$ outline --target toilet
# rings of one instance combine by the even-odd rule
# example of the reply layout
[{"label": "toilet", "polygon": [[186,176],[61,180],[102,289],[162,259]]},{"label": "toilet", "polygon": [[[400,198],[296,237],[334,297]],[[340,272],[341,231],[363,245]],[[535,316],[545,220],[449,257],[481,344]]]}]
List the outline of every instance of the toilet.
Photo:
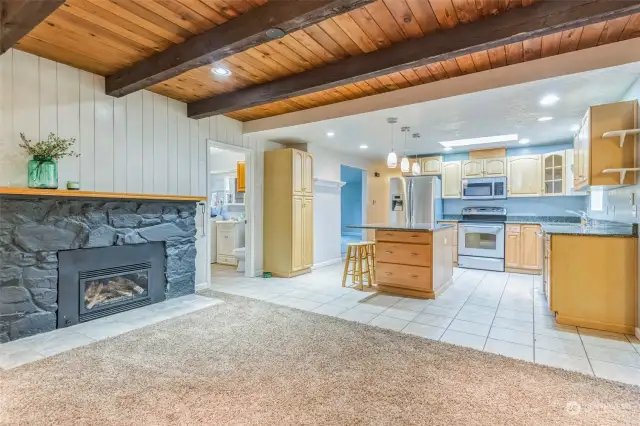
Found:
[{"label": "toilet", "polygon": [[232,251],[233,256],[237,259],[237,272],[245,272],[245,247],[241,247],[243,248],[237,248]]}]

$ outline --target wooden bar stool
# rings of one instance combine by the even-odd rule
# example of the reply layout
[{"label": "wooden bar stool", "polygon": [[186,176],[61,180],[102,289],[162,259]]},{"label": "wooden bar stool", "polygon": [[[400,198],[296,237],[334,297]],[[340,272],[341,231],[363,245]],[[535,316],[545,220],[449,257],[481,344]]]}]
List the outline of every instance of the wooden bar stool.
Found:
[{"label": "wooden bar stool", "polygon": [[375,251],[374,244],[370,242],[360,242],[356,243],[349,243],[347,247],[347,252],[343,276],[342,285],[345,288],[348,275],[352,277],[352,285],[355,287],[358,283],[362,291],[364,288],[364,281],[366,280],[369,287],[371,287],[373,282],[374,273],[372,274],[375,266],[372,267],[372,262],[375,258]]}]

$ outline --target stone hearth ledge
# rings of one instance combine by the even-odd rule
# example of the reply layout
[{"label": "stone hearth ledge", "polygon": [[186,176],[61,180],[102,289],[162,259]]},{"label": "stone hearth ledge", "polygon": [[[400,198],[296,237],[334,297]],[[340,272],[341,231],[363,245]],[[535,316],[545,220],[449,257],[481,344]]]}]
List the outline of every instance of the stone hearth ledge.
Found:
[{"label": "stone hearth ledge", "polygon": [[0,343],[56,329],[58,288],[58,251],[164,241],[166,265],[165,275],[167,283],[165,294],[166,299],[195,293],[196,224],[196,202],[200,197],[192,199],[132,200],[125,201],[52,197],[40,198],[15,194],[8,196],[0,194]]}]

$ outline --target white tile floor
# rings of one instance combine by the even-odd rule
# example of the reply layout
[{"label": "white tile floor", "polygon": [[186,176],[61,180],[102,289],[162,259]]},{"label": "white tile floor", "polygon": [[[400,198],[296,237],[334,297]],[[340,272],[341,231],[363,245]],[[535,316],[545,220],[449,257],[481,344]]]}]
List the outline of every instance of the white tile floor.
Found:
[{"label": "white tile floor", "polygon": [[0,369],[9,369],[26,364],[104,339],[114,336],[165,320],[189,313],[221,303],[223,301],[194,294],[164,301],[159,303],[73,326],[48,332],[2,344],[0,344]]},{"label": "white tile floor", "polygon": [[367,324],[533,362],[636,385],[640,385],[640,341],[635,337],[556,324],[552,313],[548,311],[539,276],[455,269],[454,282],[438,299],[432,301],[397,297],[385,294],[374,294],[341,287],[342,265],[335,265],[316,270],[309,274],[290,279],[248,279],[229,269],[215,269],[212,281],[213,290],[249,297],[313,312]]}]

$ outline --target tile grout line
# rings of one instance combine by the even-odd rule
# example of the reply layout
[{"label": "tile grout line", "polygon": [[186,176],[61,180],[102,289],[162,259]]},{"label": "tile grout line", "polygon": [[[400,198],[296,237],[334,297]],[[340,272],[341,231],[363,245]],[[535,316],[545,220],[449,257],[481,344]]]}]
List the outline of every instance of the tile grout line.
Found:
[{"label": "tile grout line", "polygon": [[585,346],[584,347],[584,342],[582,338],[582,335],[579,328],[577,327],[576,326],[576,330],[580,339],[580,341],[585,352],[586,358],[588,362],[592,373],[593,373],[594,377],[598,377],[595,372],[592,365],[591,360]]},{"label": "tile grout line", "polygon": [[493,319],[489,328],[489,333],[488,333],[484,343],[482,351],[484,352],[488,341],[491,330],[495,321],[496,315],[497,317],[497,312],[500,307],[501,302],[512,275],[511,273],[508,273],[507,279],[504,286],[499,300],[498,305],[494,314]]},{"label": "tile grout line", "polygon": [[[479,281],[475,286],[473,290],[467,297],[462,305],[456,314],[452,319],[452,321],[448,324],[443,333],[438,340],[439,341],[440,341],[442,337],[449,329],[454,320],[456,320],[459,314],[462,309],[466,304],[468,300],[475,291],[480,285],[485,278],[487,274],[486,270],[485,273]],[[455,331],[457,330],[453,330],[451,331]],[[467,333],[465,334],[469,334],[471,333]],[[455,285],[455,280],[454,283]]]}]

